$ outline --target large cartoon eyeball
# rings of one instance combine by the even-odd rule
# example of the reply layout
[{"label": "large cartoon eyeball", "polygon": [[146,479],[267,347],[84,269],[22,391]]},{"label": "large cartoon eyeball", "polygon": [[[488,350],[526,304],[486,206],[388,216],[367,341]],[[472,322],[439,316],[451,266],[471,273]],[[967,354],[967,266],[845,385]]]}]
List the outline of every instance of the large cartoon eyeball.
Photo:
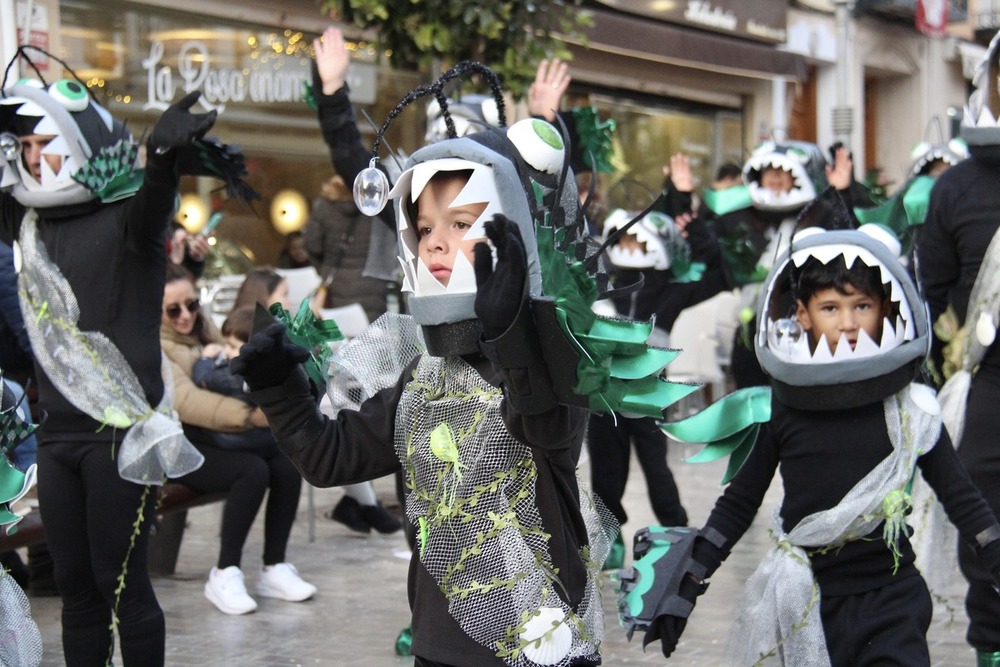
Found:
[{"label": "large cartoon eyeball", "polygon": [[517,122],[507,130],[507,135],[525,161],[533,168],[549,174],[556,174],[561,170],[565,156],[564,142],[557,129],[552,125],[542,120],[532,118],[528,118]]},{"label": "large cartoon eyeball", "polygon": [[49,88],[49,94],[66,109],[71,112],[77,112],[85,110],[89,103],[89,95],[85,87],[77,81],[64,79],[52,84]]}]

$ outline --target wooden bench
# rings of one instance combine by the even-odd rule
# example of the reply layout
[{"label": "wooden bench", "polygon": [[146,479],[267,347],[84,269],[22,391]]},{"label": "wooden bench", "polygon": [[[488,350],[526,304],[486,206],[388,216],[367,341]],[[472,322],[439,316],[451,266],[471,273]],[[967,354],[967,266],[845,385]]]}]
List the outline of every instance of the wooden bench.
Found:
[{"label": "wooden bench", "polygon": [[[160,504],[157,513],[157,521],[150,539],[148,563],[151,575],[166,576],[174,573],[181,543],[186,524],[187,512],[191,508],[225,500],[226,493],[217,493],[201,494],[186,485],[176,482],[169,482],[160,488]],[[45,542],[46,538],[40,513],[36,510],[26,515],[22,521],[17,524],[17,532],[11,535],[7,535],[0,531],[0,553]]]}]

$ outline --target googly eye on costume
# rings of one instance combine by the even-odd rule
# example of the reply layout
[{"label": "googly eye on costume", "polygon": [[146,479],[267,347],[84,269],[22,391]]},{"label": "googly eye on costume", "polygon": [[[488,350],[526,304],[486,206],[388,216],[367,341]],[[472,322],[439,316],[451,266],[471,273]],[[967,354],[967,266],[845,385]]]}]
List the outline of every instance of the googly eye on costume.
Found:
[{"label": "googly eye on costume", "polygon": [[75,81],[65,79],[54,83],[49,88],[49,94],[66,109],[71,112],[78,112],[86,109],[90,101],[89,94],[83,85]]}]

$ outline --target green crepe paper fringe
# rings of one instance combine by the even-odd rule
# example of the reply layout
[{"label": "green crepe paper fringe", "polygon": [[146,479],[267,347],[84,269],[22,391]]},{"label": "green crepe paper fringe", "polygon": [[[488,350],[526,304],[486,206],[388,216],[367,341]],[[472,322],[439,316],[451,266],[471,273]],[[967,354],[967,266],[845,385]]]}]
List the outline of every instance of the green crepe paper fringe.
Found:
[{"label": "green crepe paper fringe", "polygon": [[304,365],[310,379],[324,392],[328,381],[333,353],[330,343],[344,340],[344,336],[334,320],[317,318],[311,309],[309,299],[303,299],[294,318],[278,303],[272,304],[269,309],[270,313],[280,322],[285,325],[289,339],[294,343],[303,347],[310,351],[310,359]]},{"label": "green crepe paper fringe", "polygon": [[[612,173],[616,170],[612,164],[613,151],[613,136],[616,129],[616,123],[613,119],[601,120],[597,109],[592,106],[581,106],[573,109],[572,113],[577,139],[577,146],[584,164],[589,168],[601,173]],[[590,161],[593,156],[593,165]]]},{"label": "green crepe paper fringe", "polygon": [[556,249],[562,232],[556,232],[550,227],[538,225],[536,230],[537,243],[543,278],[543,293],[555,300],[557,321],[564,334],[580,355],[577,370],[576,394],[589,397],[589,410],[600,413],[617,412],[661,418],[668,406],[697,389],[697,385],[667,381],[660,376],[661,370],[681,352],[651,348],[646,345],[654,323],[596,316],[591,307],[598,297],[597,283],[583,262],[566,263],[566,255]]}]

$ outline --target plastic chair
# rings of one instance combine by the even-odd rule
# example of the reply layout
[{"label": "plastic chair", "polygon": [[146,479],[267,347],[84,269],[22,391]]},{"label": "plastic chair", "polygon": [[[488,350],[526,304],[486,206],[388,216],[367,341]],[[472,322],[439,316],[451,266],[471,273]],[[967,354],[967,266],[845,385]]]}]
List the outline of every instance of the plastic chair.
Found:
[{"label": "plastic chair", "polygon": [[296,269],[276,269],[277,273],[285,278],[288,284],[289,292],[289,301],[292,306],[291,310],[294,315],[303,299],[310,298],[323,281],[315,268],[310,266]]}]

